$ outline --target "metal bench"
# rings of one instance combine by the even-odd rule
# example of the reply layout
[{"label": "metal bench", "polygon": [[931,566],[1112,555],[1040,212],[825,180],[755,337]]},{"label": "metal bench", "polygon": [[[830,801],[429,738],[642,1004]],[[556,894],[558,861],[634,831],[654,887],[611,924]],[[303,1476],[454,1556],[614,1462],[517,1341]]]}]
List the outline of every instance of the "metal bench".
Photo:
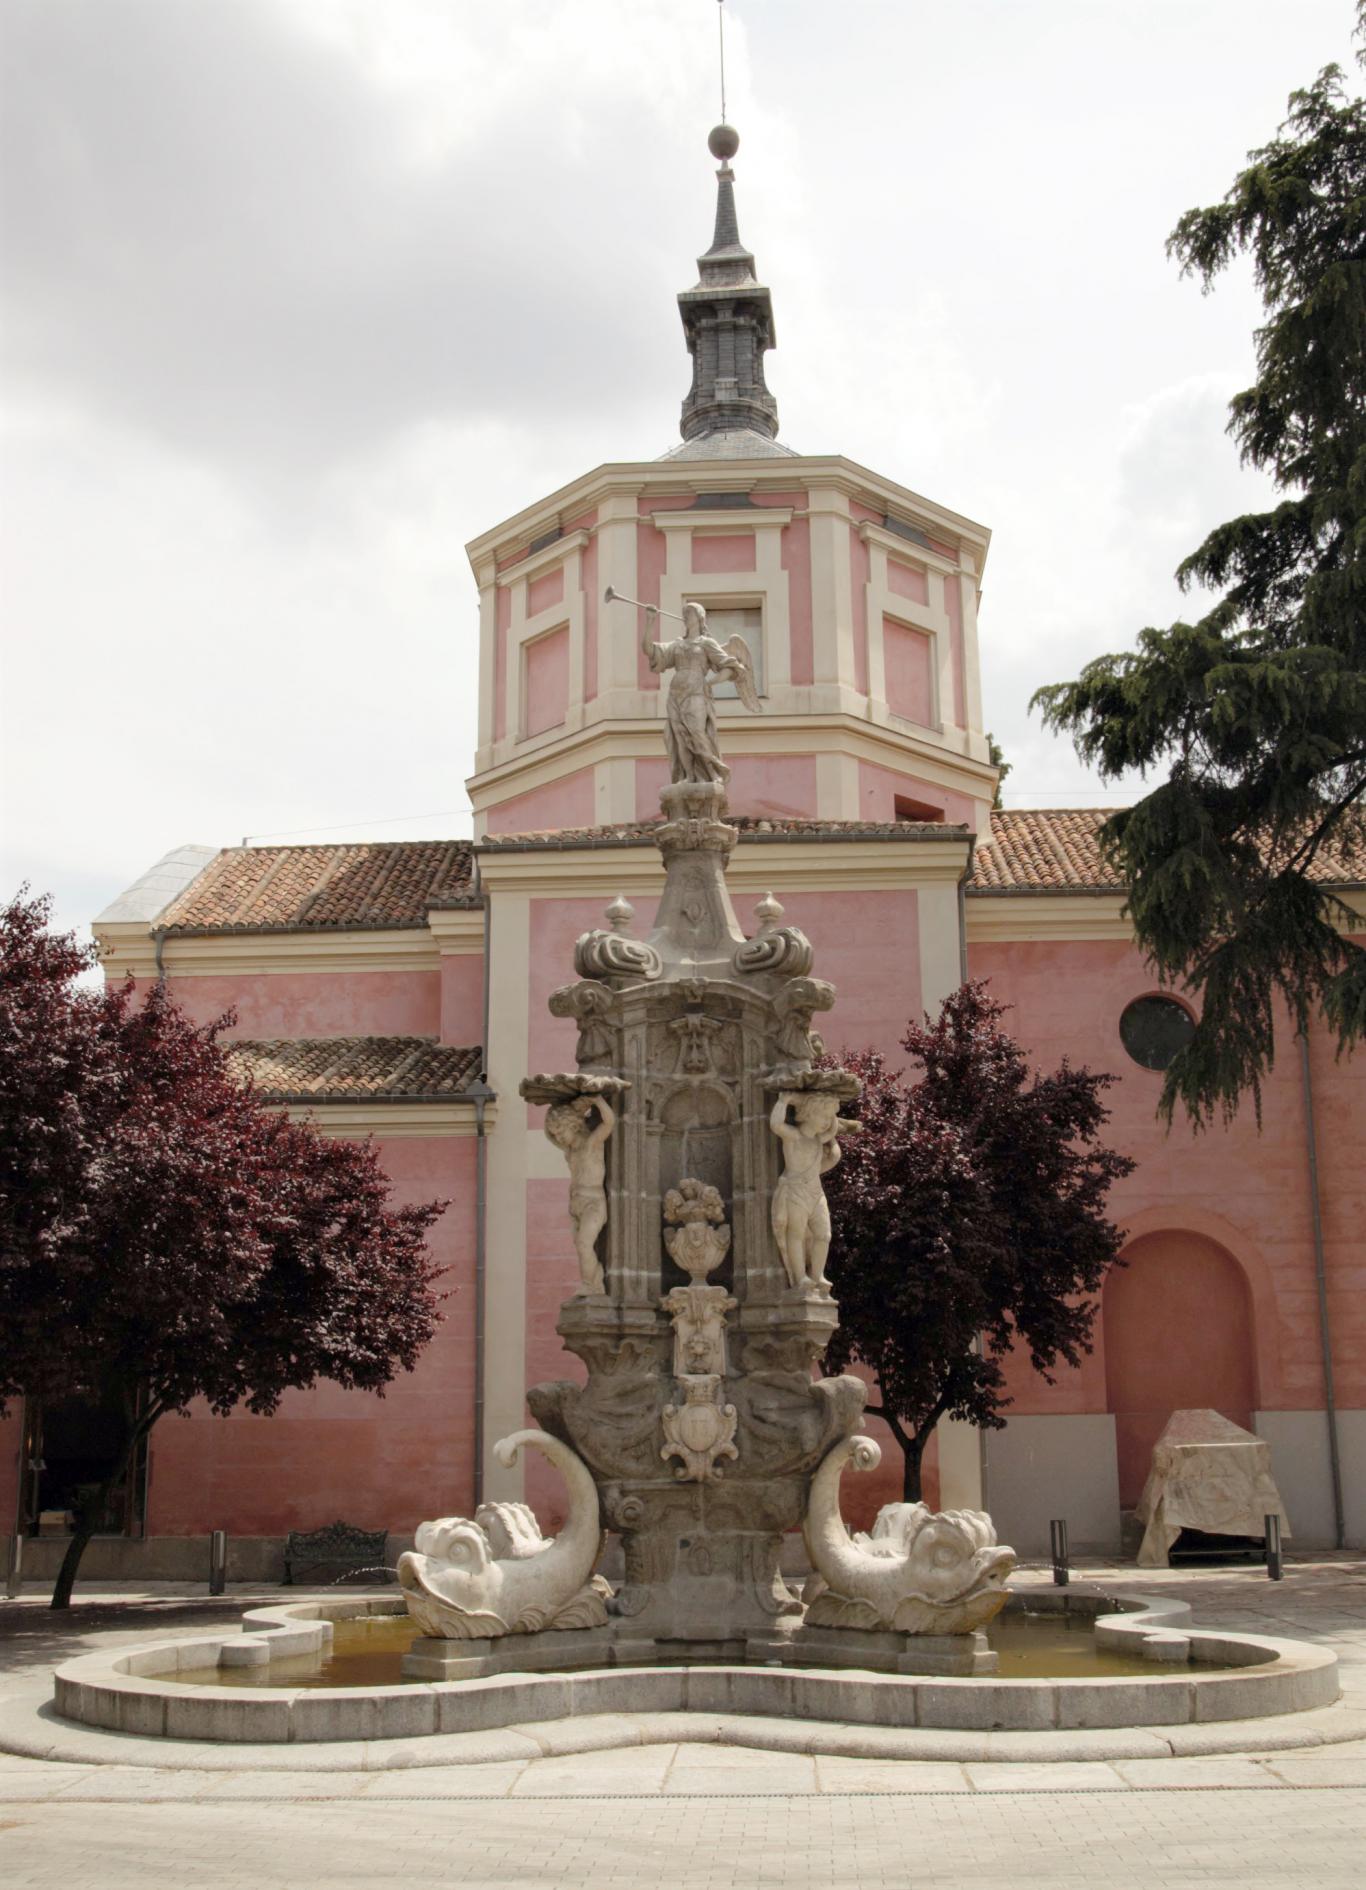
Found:
[{"label": "metal bench", "polygon": [[[384,1564],[387,1531],[366,1531],[338,1520],[322,1528],[309,1532],[289,1531],[284,1554],[284,1585],[294,1585],[301,1569],[312,1571],[329,1568],[343,1572],[336,1579],[342,1579],[348,1573],[374,1572]],[[393,1580],[392,1572],[384,1568],[385,1580]]]}]

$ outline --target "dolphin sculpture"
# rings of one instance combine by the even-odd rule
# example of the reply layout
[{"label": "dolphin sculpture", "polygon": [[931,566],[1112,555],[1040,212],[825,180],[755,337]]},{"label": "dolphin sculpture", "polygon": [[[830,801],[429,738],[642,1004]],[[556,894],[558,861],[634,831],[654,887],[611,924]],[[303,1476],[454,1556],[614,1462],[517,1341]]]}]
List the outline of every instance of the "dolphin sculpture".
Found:
[{"label": "dolphin sculpture", "polygon": [[534,1446],[560,1471],[569,1490],[567,1523],[556,1537],[545,1539],[531,1510],[519,1503],[481,1505],[473,1520],[449,1516],[419,1525],[414,1550],[401,1555],[397,1571],[408,1609],[426,1637],[467,1641],[551,1629],[587,1628],[606,1625],[605,1601],[612,1593],[606,1582],[592,1574],[603,1544],[598,1495],[588,1467],[562,1441],[541,1430],[527,1428],[496,1442],[493,1455],[510,1468],[524,1445]]},{"label": "dolphin sculpture", "polygon": [[957,1510],[934,1513],[924,1503],[884,1505],[870,1534],[849,1535],[839,1509],[839,1481],[847,1463],[857,1470],[874,1470],[882,1459],[879,1446],[871,1438],[856,1436],[839,1441],[828,1453],[813,1476],[803,1533],[814,1573],[804,1592],[807,1625],[924,1634],[967,1634],[985,1625],[1001,1610],[1007,1598],[1006,1579],[1017,1561],[1013,1550],[997,1544],[994,1527],[985,1511]]}]

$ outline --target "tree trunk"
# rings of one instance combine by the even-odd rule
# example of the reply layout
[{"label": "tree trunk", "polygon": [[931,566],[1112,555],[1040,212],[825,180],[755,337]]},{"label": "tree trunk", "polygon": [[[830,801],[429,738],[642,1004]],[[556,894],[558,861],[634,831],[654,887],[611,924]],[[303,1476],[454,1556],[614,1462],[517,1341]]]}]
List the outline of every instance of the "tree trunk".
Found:
[{"label": "tree trunk", "polygon": [[57,1576],[50,1604],[52,1610],[69,1608],[79,1565],[114,1492],[128,1474],[135,1460],[139,1445],[161,1413],[161,1407],[154,1405],[132,1426],[122,1458],[101,1485],[94,1487],[76,1512],[76,1525]]},{"label": "tree trunk", "polygon": [[907,1503],[922,1502],[922,1459],[929,1433],[921,1432],[911,1436],[904,1435],[899,1439],[903,1452],[903,1477],[902,1500]]},{"label": "tree trunk", "polygon": [[69,1607],[78,1568],[85,1551],[95,1532],[95,1523],[112,1491],[116,1479],[111,1479],[102,1485],[91,1502],[82,1505],[77,1514],[76,1528],[69,1543],[58,1573],[50,1605],[51,1609],[58,1610]]}]

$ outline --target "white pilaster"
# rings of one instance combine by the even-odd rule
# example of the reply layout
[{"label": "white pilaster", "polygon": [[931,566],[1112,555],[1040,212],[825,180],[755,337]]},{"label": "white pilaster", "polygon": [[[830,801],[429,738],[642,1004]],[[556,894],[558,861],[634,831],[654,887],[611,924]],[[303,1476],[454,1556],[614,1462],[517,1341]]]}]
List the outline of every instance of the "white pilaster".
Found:
[{"label": "white pilaster", "polygon": [[530,897],[500,890],[491,896],[488,971],[489,987],[488,1078],[499,1099],[500,1122],[489,1140],[487,1178],[483,1485],[485,1500],[522,1500],[524,1476],[520,1467],[505,1468],[492,1456],[492,1443],[525,1425],[527,1247],[526,1242],[527,1151],[526,1110],[517,1090],[529,1067]]}]

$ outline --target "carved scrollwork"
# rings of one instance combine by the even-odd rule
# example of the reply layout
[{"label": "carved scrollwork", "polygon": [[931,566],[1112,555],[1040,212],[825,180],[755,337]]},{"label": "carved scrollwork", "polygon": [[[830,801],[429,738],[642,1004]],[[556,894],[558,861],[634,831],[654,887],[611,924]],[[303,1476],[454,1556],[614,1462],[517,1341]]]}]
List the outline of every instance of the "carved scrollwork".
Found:
[{"label": "carved scrollwork", "polygon": [[614,1039],[607,1019],[613,1004],[613,994],[599,983],[584,982],[559,988],[551,994],[548,1005],[552,1016],[575,1019],[579,1032],[576,1057],[581,1066],[611,1057]]},{"label": "carved scrollwork", "polygon": [[615,932],[596,930],[580,935],[574,950],[574,967],[581,978],[598,979],[630,977],[648,981],[656,980],[662,975],[663,963],[658,952],[646,942],[632,939]]},{"label": "carved scrollwork", "polygon": [[810,942],[798,928],[779,924],[785,910],[770,891],[756,906],[755,915],[760,927],[754,936],[737,947],[732,961],[737,972],[744,974],[771,973],[791,978],[805,977],[813,967],[814,955]]},{"label": "carved scrollwork", "polygon": [[768,934],[755,937],[738,947],[732,959],[736,970],[744,975],[766,972],[791,977],[804,977],[810,972],[814,959],[813,948],[804,934],[796,927],[784,927]]},{"label": "carved scrollwork", "polygon": [[815,1012],[832,1009],[835,1001],[834,987],[828,981],[804,977],[794,977],[777,991],[773,1001],[776,1024],[775,1037],[784,1058],[796,1064],[809,1064],[818,1052],[811,1034],[812,1017]]}]

